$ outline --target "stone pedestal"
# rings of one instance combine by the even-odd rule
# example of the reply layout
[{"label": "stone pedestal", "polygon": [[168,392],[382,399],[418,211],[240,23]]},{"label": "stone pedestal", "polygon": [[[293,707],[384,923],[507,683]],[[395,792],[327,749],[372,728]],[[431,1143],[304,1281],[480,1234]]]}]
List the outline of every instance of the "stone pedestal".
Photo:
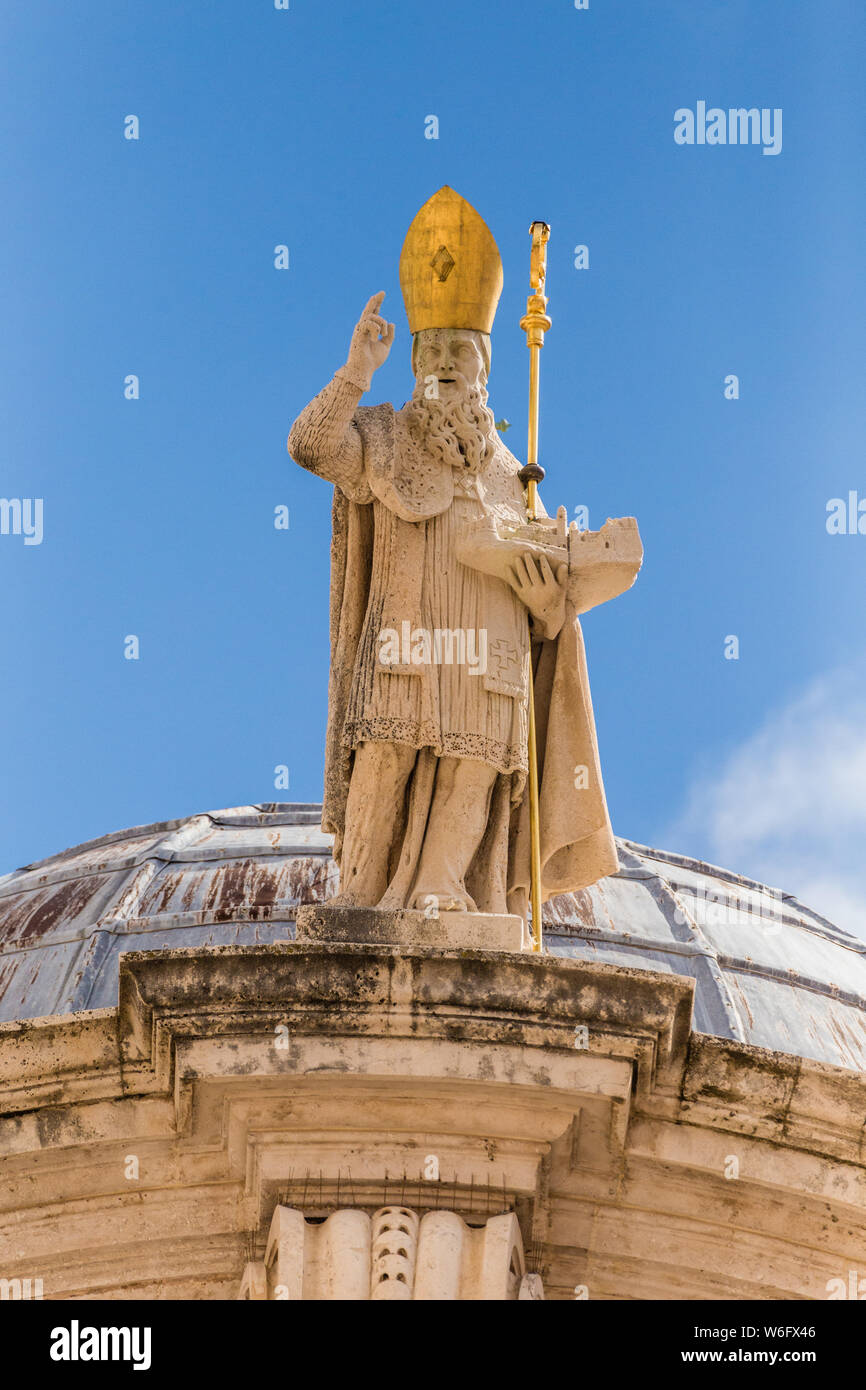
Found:
[{"label": "stone pedestal", "polygon": [[341,943],[437,947],[442,948],[520,952],[524,948],[524,923],[519,915],[476,913],[452,911],[429,917],[424,911],[405,909],[387,909],[322,905],[298,907],[296,922],[296,941],[301,942],[337,942]]}]

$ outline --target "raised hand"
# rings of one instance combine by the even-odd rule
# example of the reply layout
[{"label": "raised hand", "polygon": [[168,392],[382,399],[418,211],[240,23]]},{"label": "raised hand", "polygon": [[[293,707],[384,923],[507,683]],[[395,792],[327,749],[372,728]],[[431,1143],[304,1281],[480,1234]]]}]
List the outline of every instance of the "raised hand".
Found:
[{"label": "raised hand", "polygon": [[354,329],[346,365],[347,369],[364,389],[369,389],[373,374],[386,360],[394,339],[395,325],[386,321],[378,312],[385,297],[385,291],[372,295]]}]

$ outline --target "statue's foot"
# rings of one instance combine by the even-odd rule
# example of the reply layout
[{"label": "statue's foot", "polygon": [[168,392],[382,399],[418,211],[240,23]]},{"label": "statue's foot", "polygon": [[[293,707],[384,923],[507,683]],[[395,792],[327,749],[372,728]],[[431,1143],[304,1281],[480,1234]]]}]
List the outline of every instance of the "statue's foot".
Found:
[{"label": "statue's foot", "polygon": [[347,891],[337,894],[335,897],[328,899],[324,906],[331,907],[368,907],[374,905],[369,902],[364,894],[351,891]]},{"label": "statue's foot", "polygon": [[423,911],[430,915],[434,915],[440,912],[454,911],[473,912],[477,911],[477,906],[468,894],[457,894],[450,890],[439,892],[416,892],[411,903],[412,908]]}]

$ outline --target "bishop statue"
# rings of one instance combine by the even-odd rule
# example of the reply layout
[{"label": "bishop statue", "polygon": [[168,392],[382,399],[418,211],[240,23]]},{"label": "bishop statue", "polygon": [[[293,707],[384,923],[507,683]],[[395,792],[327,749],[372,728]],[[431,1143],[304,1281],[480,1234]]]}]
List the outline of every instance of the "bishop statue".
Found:
[{"label": "bishop statue", "polygon": [[394,343],[395,327],[383,314],[383,291],[371,296],[354,328],[345,364],[294,422],[287,443],[293,460],[334,485],[331,596],[331,654],[323,826],[333,834],[342,906],[526,916],[530,878],[528,714],[531,689],[534,699],[542,898],[589,885],[619,866],[601,776],[579,614],[631,584],[641,560],[633,519],[587,533],[566,524],[564,509],[531,531],[518,461],[503,443],[488,403],[492,325],[504,278],[497,245],[481,216],[455,191],[445,186],[423,205],[408,230],[400,259],[400,279],[411,335],[412,396],[403,407],[360,404]]}]

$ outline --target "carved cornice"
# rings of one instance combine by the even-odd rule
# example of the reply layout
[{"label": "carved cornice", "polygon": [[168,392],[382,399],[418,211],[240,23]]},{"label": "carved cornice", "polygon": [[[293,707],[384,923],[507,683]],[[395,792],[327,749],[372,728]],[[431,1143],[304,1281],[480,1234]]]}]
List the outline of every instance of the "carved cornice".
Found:
[{"label": "carved cornice", "polygon": [[[133,1095],[173,1095],[179,1103],[187,1081],[176,1073],[177,1052],[199,1041],[271,1037],[279,1024],[287,1024],[294,1038],[355,1040],[366,1045],[417,1040],[459,1045],[465,1053],[498,1045],[524,1050],[529,1068],[536,1056],[544,1069],[563,1063],[574,1085],[574,1068],[621,1062],[632,1075],[626,1105],[793,1144],[853,1162],[863,1162],[866,1119],[866,1077],[844,1069],[690,1032],[692,979],[570,959],[414,948],[395,952],[373,946],[290,944],[134,953],[121,956],[119,1008],[0,1025],[0,1115]],[[573,1044],[578,1026],[587,1028],[588,1046],[582,1056]],[[263,1056],[264,1074],[273,1060]],[[538,1084],[551,1085],[549,1073]]]}]

